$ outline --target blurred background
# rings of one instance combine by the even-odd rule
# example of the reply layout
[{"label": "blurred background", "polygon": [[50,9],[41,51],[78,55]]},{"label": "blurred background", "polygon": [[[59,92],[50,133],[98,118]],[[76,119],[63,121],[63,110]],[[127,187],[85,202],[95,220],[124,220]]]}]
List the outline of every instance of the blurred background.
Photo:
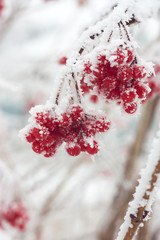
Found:
[{"label": "blurred background", "polygon": [[[77,40],[85,29],[94,23],[114,5],[116,1],[101,0],[0,0],[0,239],[7,240],[112,240],[116,235],[120,225],[123,221],[128,202],[132,197],[139,171],[145,164],[151,145],[152,140],[155,135],[160,118],[159,103],[159,94],[155,95],[139,109],[137,113],[131,116],[121,112],[119,106],[113,105],[104,105],[100,102],[95,104],[86,98],[87,104],[91,104],[95,108],[103,110],[113,122],[111,130],[106,134],[100,136],[101,150],[94,158],[84,153],[77,157],[71,157],[61,148],[53,158],[47,159],[33,152],[30,145],[20,139],[18,135],[20,130],[27,124],[30,108],[38,104],[45,104],[54,89],[55,80],[61,73],[64,67],[62,57],[68,58],[73,47]],[[139,54],[146,59],[160,65],[160,16],[153,14],[139,26],[134,26],[131,30],[139,45]],[[12,225],[6,222],[2,224],[1,216],[4,208],[8,209],[15,202],[21,203],[24,207],[29,220],[24,231],[20,231]],[[139,233],[136,240],[160,240],[160,193],[154,206],[152,219]],[[160,80],[157,73],[156,81]]]}]

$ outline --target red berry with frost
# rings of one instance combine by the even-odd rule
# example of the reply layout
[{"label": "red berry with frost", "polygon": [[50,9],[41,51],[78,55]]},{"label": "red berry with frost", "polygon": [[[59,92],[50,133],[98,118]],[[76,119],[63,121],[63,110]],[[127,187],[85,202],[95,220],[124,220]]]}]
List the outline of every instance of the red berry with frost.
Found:
[{"label": "red berry with frost", "polygon": [[145,86],[146,85],[136,85],[135,87],[137,94],[140,99],[145,98],[148,92]]},{"label": "red berry with frost", "polygon": [[132,50],[128,49],[127,50],[127,58],[126,63],[130,63],[133,59],[134,58],[134,54]]},{"label": "red berry with frost", "polygon": [[56,145],[54,144],[48,147],[45,147],[44,151],[45,151],[44,157],[50,157],[54,156],[54,155],[56,152]]},{"label": "red berry with frost", "polygon": [[97,132],[101,132],[101,133],[106,131],[109,130],[111,123],[112,122],[108,121],[104,118],[101,118],[95,121],[95,127],[97,131]]},{"label": "red berry with frost", "polygon": [[129,114],[132,114],[136,112],[137,108],[137,103],[135,102],[131,103],[124,103],[124,106],[123,104],[125,112]]},{"label": "red berry with frost", "polygon": [[69,143],[66,147],[66,150],[69,155],[74,156],[78,156],[79,155],[81,151],[81,147],[77,144],[72,143],[70,145]]},{"label": "red berry with frost", "polygon": [[120,68],[119,69],[118,73],[118,77],[121,81],[125,82],[129,82],[127,81],[131,80],[133,74],[132,73],[132,68],[126,65],[127,66],[124,66]]},{"label": "red berry with frost", "polygon": [[104,92],[106,91],[110,91],[114,89],[115,89],[117,81],[117,79],[113,76],[109,76],[111,77],[107,77],[103,79],[102,84],[102,88]]},{"label": "red berry with frost", "polygon": [[29,143],[33,142],[35,139],[35,138],[32,133],[32,131],[29,132],[29,133],[25,135],[26,139]]},{"label": "red berry with frost", "polygon": [[80,137],[77,141],[77,142],[80,147],[82,152],[85,152],[86,150],[86,148],[87,144],[83,138],[84,137]]},{"label": "red berry with frost", "polygon": [[117,57],[115,58],[117,59],[113,60],[119,64],[123,64],[125,59],[125,54],[123,49],[120,48],[119,47],[114,55]]},{"label": "red berry with frost", "polygon": [[144,67],[145,66],[139,66],[135,65],[133,68],[133,78],[134,78],[138,79],[136,78],[140,79],[144,78],[146,75],[146,71]]},{"label": "red berry with frost", "polygon": [[40,143],[38,141],[34,141],[32,144],[32,147],[33,151],[39,154],[41,154],[43,151],[44,150]]},{"label": "red berry with frost", "polygon": [[133,90],[126,90],[126,91],[122,93],[122,98],[123,102],[128,103],[130,103],[134,101],[136,97],[135,91]]},{"label": "red berry with frost", "polygon": [[84,71],[86,74],[90,74],[92,72],[91,67],[92,66],[90,62],[89,62],[85,64],[84,65],[85,69],[84,67]]},{"label": "red berry with frost", "polygon": [[93,143],[90,144],[90,143],[87,144],[86,151],[90,154],[92,155],[97,153],[99,151],[99,147],[97,142],[94,140]]}]

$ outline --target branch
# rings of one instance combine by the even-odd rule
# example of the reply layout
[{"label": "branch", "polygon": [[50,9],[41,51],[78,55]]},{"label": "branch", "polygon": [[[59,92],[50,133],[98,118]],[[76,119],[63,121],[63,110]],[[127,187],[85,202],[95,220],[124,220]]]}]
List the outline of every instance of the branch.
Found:
[{"label": "branch", "polygon": [[153,201],[153,197],[156,183],[157,183],[158,175],[160,172],[160,129],[157,135],[157,139],[154,140],[152,150],[149,156],[148,162],[146,167],[141,173],[141,179],[139,180],[139,184],[134,195],[134,197],[133,201],[129,204],[129,208],[125,217],[125,220],[120,229],[120,231],[118,235],[117,240],[132,240],[137,231],[139,227],[143,226],[144,221],[148,220],[149,213],[151,212],[151,206]]}]

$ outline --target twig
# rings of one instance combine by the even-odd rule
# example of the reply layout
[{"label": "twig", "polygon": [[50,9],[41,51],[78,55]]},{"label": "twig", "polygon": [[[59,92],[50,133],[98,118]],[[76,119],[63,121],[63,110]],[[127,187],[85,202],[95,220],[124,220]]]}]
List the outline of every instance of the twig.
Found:
[{"label": "twig", "polygon": [[153,190],[158,178],[157,174],[160,174],[160,160],[159,160],[156,166],[152,175],[152,178],[150,182],[150,186],[146,191],[143,197],[144,200],[147,200],[145,206],[142,207],[142,206],[137,209],[137,212],[136,217],[134,214],[130,214],[132,227],[129,227],[127,232],[124,238],[122,239],[127,240],[132,240],[137,230],[140,226],[140,224],[144,222],[146,217],[149,213],[149,211],[145,209],[147,209],[147,207],[148,201],[150,197],[150,194]]},{"label": "twig", "polygon": [[136,240],[149,240],[150,239],[149,236],[149,226],[148,222],[145,222],[144,225],[144,227],[139,229],[138,235]]},{"label": "twig", "polygon": [[160,172],[160,130],[157,135],[157,139],[154,140],[151,153],[150,153],[148,162],[145,169],[141,172],[141,179],[139,180],[139,184],[134,195],[134,199],[133,200],[129,205],[128,211],[127,211],[126,215],[125,220],[121,227],[118,235],[117,240],[132,240],[139,227],[143,226],[143,222],[147,220],[151,210],[151,206],[153,201],[153,195],[156,183],[157,183],[158,175]]}]

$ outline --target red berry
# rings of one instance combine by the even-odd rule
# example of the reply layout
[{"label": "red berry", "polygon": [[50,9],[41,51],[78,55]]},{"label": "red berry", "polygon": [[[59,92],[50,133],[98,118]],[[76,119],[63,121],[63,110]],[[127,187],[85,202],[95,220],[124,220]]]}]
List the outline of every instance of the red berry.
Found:
[{"label": "red berry", "polygon": [[48,157],[46,158],[50,157],[54,156],[54,155],[56,152],[56,145],[54,144],[49,147],[47,147],[45,148],[45,152],[44,157]]},{"label": "red berry", "polygon": [[109,130],[111,123],[104,118],[100,118],[98,121],[97,119],[95,123],[95,127],[97,131],[97,132],[101,132],[101,133]]},{"label": "red berry", "polygon": [[126,91],[122,93],[122,98],[123,102],[128,103],[130,103],[134,101],[136,96],[136,95],[134,90],[126,90]]},{"label": "red berry", "polygon": [[34,141],[32,144],[32,147],[33,151],[39,154],[41,154],[43,152],[43,148],[38,141]]},{"label": "red berry", "polygon": [[136,85],[135,87],[137,94],[140,99],[145,98],[148,92],[145,86],[146,85]]},{"label": "red berry", "polygon": [[85,66],[84,71],[86,74],[90,74],[92,71],[91,70],[91,66],[92,66],[90,62],[87,63],[83,65]]},{"label": "red berry", "polygon": [[26,139],[29,143],[33,142],[35,139],[35,138],[32,133],[31,130],[29,133],[25,135]]},{"label": "red berry", "polygon": [[125,112],[129,113],[127,114],[132,114],[136,112],[137,108],[137,103],[133,102],[134,103],[124,103],[124,106],[123,104]]},{"label": "red berry", "polygon": [[134,55],[132,50],[127,49],[127,58],[126,63],[130,63],[133,59]]},{"label": "red berry", "polygon": [[39,129],[35,127],[32,129],[32,133],[33,135],[36,139],[40,139],[41,138],[40,129]]},{"label": "red berry", "polygon": [[61,57],[58,62],[60,63],[58,64],[65,65],[67,61],[67,57],[63,56],[65,57]]},{"label": "red berry", "polygon": [[66,149],[67,153],[72,156],[78,156],[79,155],[81,151],[81,147],[77,144],[72,143],[68,145],[67,144]]},{"label": "red berry", "polygon": [[89,93],[89,91],[93,89],[93,87],[86,85],[88,84],[83,81],[85,80],[82,80],[81,83],[81,89],[83,93],[83,95],[87,93]]},{"label": "red berry", "polygon": [[135,65],[133,68],[133,78],[136,78],[141,79],[145,77],[146,75],[146,71],[144,67],[145,66],[139,66]]},{"label": "red berry", "polygon": [[87,148],[86,146],[86,151],[90,154],[92,155],[97,153],[99,151],[99,147],[97,142],[94,140],[92,144],[88,143]]},{"label": "red berry", "polygon": [[70,113],[70,117],[73,122],[76,121],[76,122],[81,120],[83,116],[84,115],[83,110],[81,106],[77,105],[78,106],[73,106],[71,109]]},{"label": "red berry", "polygon": [[93,103],[97,103],[98,101],[98,96],[96,95],[92,95],[91,94],[90,99]]},{"label": "red berry", "polygon": [[126,65],[127,66],[124,66],[120,68],[119,67],[118,77],[121,81],[125,82],[129,82],[127,81],[131,80],[132,76],[132,68]]},{"label": "red berry", "polygon": [[96,133],[96,129],[94,123],[96,122],[92,121],[94,122],[89,121],[85,121],[87,122],[84,122],[83,127],[83,131],[87,137],[90,137],[95,135]]},{"label": "red berry", "polygon": [[87,143],[86,143],[82,137],[80,137],[77,141],[77,142],[80,147],[82,152],[85,152],[86,150]]},{"label": "red berry", "polygon": [[117,79],[116,78],[112,76],[113,77],[108,77],[104,78],[102,82],[102,87],[105,94],[106,91],[110,91],[114,89],[115,89],[117,81]]},{"label": "red berry", "polygon": [[118,63],[119,64],[123,64],[125,59],[125,54],[123,49],[120,48],[119,47],[114,55],[116,55],[116,59],[114,61]]}]

